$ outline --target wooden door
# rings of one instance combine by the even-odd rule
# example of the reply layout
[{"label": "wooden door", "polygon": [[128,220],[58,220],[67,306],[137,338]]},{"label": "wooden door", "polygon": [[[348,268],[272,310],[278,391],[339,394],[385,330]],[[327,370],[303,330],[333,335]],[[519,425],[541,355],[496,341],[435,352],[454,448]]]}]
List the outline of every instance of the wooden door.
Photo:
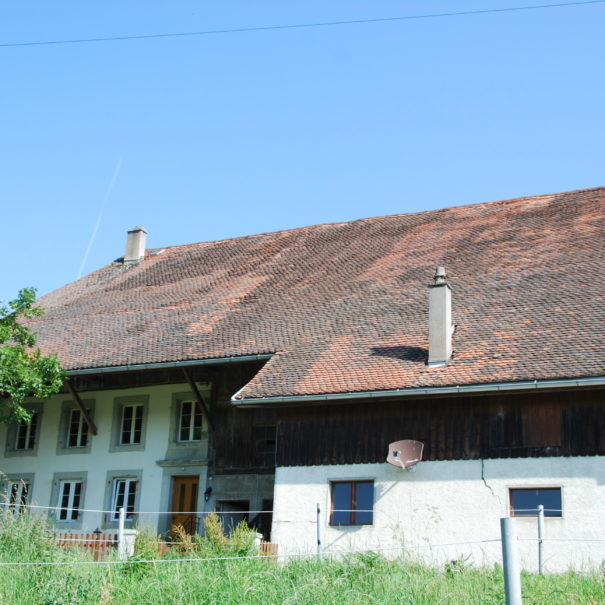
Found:
[{"label": "wooden door", "polygon": [[197,512],[199,484],[199,476],[174,476],[173,481],[171,529],[178,525],[182,526],[187,533],[192,534],[197,532]]}]

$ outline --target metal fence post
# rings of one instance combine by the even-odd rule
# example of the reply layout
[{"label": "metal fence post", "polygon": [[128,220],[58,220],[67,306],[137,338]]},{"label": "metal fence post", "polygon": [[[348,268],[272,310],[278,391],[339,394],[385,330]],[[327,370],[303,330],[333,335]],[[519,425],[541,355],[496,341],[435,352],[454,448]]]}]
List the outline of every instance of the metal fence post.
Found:
[{"label": "metal fence post", "polygon": [[126,555],[125,532],[124,533],[125,525],[125,510],[123,507],[119,509],[118,535],[118,556],[120,560],[126,560]]},{"label": "metal fence post", "polygon": [[538,560],[539,574],[544,576],[544,506],[539,504],[538,509],[538,514],[537,518],[538,526]]},{"label": "metal fence post", "polygon": [[316,505],[316,527],[317,549],[317,554],[319,558],[321,555],[321,512],[320,505],[318,502]]},{"label": "metal fence post", "polygon": [[522,597],[520,577],[520,570],[517,535],[516,529],[515,518],[511,517],[501,518],[502,551],[503,555],[503,568],[506,599],[506,605],[522,605]]}]

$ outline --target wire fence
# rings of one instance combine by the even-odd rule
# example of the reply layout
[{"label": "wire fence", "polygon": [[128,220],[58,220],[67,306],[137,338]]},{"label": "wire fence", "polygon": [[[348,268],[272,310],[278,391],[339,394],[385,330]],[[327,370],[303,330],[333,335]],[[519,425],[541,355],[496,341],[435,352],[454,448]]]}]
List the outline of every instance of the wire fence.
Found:
[{"label": "wire fence", "polygon": [[[313,551],[278,554],[254,554],[230,556],[162,558],[136,558],[121,560],[73,560],[51,561],[0,562],[0,567],[37,566],[117,565],[132,565],[144,563],[155,564],[209,563],[219,561],[274,560],[278,558],[283,561],[295,559],[323,559],[351,555],[412,552],[421,549],[435,549],[462,546],[483,545],[493,543],[501,544],[502,538],[491,538],[493,539],[473,540],[420,544],[414,545],[357,549],[324,550],[320,553]],[[605,542],[605,540],[577,539],[546,539],[545,541],[599,542]],[[531,541],[528,539],[520,539],[518,541]],[[536,543],[536,538],[531,540]]]},{"label": "wire fence", "polygon": [[[136,516],[153,515],[207,515],[214,514],[221,515],[244,514],[250,515],[259,514],[272,514],[276,512],[272,509],[254,510],[242,510],[176,511],[172,510],[150,511],[133,511]],[[28,503],[0,502],[0,507],[12,509],[25,509],[54,511],[61,510],[76,510],[81,513],[89,513],[112,514],[118,512],[115,510],[79,508],[72,508],[64,506],[46,506]],[[574,508],[566,507],[565,514],[576,513],[590,513],[605,514],[605,508]],[[349,509],[339,508],[331,510],[338,513],[349,512],[383,514],[390,514],[378,509]],[[507,512],[513,511],[518,514],[525,513],[529,516],[535,516],[539,513],[537,508],[517,508],[505,507]],[[545,513],[550,512],[563,514],[563,508],[543,508]],[[482,509],[475,509],[469,508],[467,512],[486,512]],[[432,506],[416,508],[414,510],[432,510]]]},{"label": "wire fence", "polygon": [[[81,565],[128,565],[144,563],[180,563],[203,562],[276,559],[277,555],[273,554],[254,554],[248,555],[205,557],[201,558],[195,557],[170,558],[166,559],[137,559],[95,561],[75,560],[28,562],[0,562],[0,566],[58,566]],[[280,554],[279,558],[284,560],[305,558],[307,559],[337,557],[347,555],[412,551],[419,548],[433,548],[466,545],[471,544],[482,544],[501,541],[500,537],[495,539],[484,540],[404,546],[358,549],[339,550],[334,552],[324,551],[319,555],[314,551]]]},{"label": "wire fence", "polygon": [[[292,544],[286,544],[286,552],[277,553],[278,545],[264,542],[261,549],[258,539],[256,551],[245,555],[203,557],[191,555],[193,543],[168,538],[157,540],[161,546],[157,558],[129,558],[134,552],[134,542],[137,531],[132,529],[124,531],[125,509],[120,509],[120,528],[117,534],[105,534],[98,529],[91,534],[64,533],[54,535],[54,540],[62,547],[81,547],[86,551],[93,553],[95,560],[74,559],[43,561],[0,561],[0,567],[23,566],[111,565],[128,565],[138,563],[169,564],[192,563],[210,563],[214,561],[256,560],[279,560],[283,562],[294,559],[309,558],[328,558],[370,553],[400,556],[406,553],[458,548],[482,548],[489,545],[501,545],[503,540],[499,537],[450,541],[430,541],[414,544],[409,543],[389,546],[378,543],[358,548],[351,546],[343,548],[334,542],[327,544],[324,538],[326,529],[339,529],[338,523],[332,523],[331,515],[335,513],[367,513],[373,515],[392,514],[378,509],[365,510],[345,509],[330,510],[326,517],[318,503],[312,513],[301,519],[282,519],[281,522],[311,524],[317,526],[316,547],[292,553]],[[513,516],[535,517],[537,521],[537,537],[516,537],[518,544],[535,543],[538,547],[540,572],[544,572],[544,549],[547,544],[591,545],[598,547],[605,542],[605,538],[591,537],[556,536],[548,537],[544,534],[543,522],[548,513],[562,514],[562,510],[557,508],[545,509],[541,506],[537,508],[515,509]],[[275,510],[239,511],[140,511],[135,515],[194,515],[198,518],[203,518],[211,514],[222,515],[241,515],[248,519],[251,515],[274,515]],[[55,513],[67,508],[24,503],[0,502],[0,506],[18,516],[23,511]],[[115,514],[114,510],[92,509],[74,509],[79,513]],[[601,514],[604,509],[578,508],[573,513],[597,512]],[[125,533],[129,533],[130,549],[125,546]],[[119,553],[116,560],[109,554],[113,551]],[[605,550],[602,550],[602,559],[605,559]],[[305,535],[309,538],[308,528]],[[566,509],[567,514],[573,512]],[[171,556],[163,556],[170,552]]]}]

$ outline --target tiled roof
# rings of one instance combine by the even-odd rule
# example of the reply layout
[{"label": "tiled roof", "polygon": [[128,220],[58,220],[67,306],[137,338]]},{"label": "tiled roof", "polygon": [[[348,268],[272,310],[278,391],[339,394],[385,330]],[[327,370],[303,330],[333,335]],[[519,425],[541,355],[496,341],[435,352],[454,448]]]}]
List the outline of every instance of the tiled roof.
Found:
[{"label": "tiled roof", "polygon": [[[275,353],[240,396],[245,397],[281,396],[594,376],[605,375],[605,188],[580,191],[322,225],[220,241],[171,247],[147,257],[134,268],[115,262],[40,299],[47,313],[33,324],[44,352],[57,352],[66,369],[76,369]],[[428,335],[428,287],[437,265],[445,265],[452,290],[453,317],[457,328],[453,338],[454,357],[446,367],[426,367]]]}]

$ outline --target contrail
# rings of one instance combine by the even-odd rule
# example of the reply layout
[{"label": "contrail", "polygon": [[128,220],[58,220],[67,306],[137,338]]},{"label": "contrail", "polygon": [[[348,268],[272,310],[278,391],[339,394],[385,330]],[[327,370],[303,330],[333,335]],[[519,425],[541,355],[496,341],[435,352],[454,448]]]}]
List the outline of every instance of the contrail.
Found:
[{"label": "contrail", "polygon": [[79,270],[77,278],[81,277],[90,252],[98,231],[102,218],[103,212],[117,180],[121,168],[123,157],[120,157],[116,165],[114,172],[107,189],[92,233]]}]

